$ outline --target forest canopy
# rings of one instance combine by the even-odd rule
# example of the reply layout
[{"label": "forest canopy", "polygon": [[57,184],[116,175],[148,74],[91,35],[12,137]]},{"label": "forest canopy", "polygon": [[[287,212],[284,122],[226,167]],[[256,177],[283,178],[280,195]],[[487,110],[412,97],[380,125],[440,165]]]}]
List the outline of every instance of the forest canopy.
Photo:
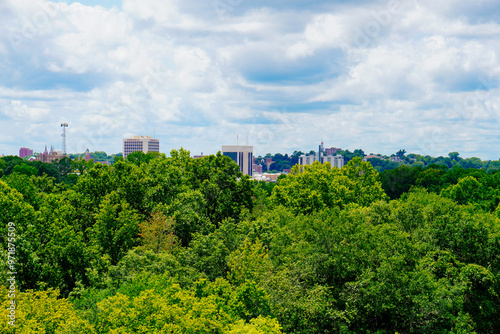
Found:
[{"label": "forest canopy", "polygon": [[[46,333],[478,333],[496,333],[500,327],[500,174],[493,170],[471,168],[457,164],[404,165],[380,172],[370,163],[354,155],[342,169],[316,163],[310,166],[293,166],[290,173],[275,183],[256,182],[241,174],[238,167],[231,159],[220,154],[194,159],[182,148],[169,154],[135,154],[124,159],[119,157],[110,165],[68,159],[60,164],[33,164],[11,157],[0,158],[0,245],[4,263],[8,263],[10,243],[15,246],[16,291],[15,328],[7,322],[10,311],[9,283],[0,287],[1,333],[35,332]],[[4,283],[11,277],[6,269],[0,272]],[[15,226],[15,240],[9,240],[9,227]],[[458,162],[458,154],[448,158]]]}]

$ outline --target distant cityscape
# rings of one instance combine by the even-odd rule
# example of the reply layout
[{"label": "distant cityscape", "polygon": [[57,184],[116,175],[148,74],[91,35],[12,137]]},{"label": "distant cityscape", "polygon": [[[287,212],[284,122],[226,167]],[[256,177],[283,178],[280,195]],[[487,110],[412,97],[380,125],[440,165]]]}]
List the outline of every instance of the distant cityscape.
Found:
[{"label": "distant cityscape", "polygon": [[[253,157],[253,146],[245,145],[222,145],[221,153],[229,157],[240,166],[240,171],[245,175],[249,175],[255,179],[262,180],[273,181],[282,173],[288,174],[292,168],[282,168],[281,173],[265,173],[271,170],[271,166],[274,162],[272,158]],[[52,144],[49,151],[46,144],[43,152],[39,153],[35,153],[32,149],[25,147],[19,148],[19,157],[32,161],[38,161],[49,163],[66,158],[72,158],[66,153],[66,133],[67,123],[60,123],[63,130],[62,137],[62,151],[56,151]],[[322,141],[317,152],[306,154],[301,154],[298,158],[299,165],[311,165],[317,161],[321,163],[330,163],[331,167],[343,168],[344,164],[344,156],[335,153],[340,152],[340,148],[333,147],[325,149]],[[138,135],[123,139],[123,159],[132,153],[137,152],[149,153],[147,152],[160,152],[160,140],[149,136]],[[87,161],[93,160],[96,162],[110,164],[110,161],[101,161],[91,157],[88,147],[85,154],[82,158]],[[193,158],[200,158],[204,156],[203,153],[200,155],[194,155]]]},{"label": "distant cityscape", "polygon": [[[446,165],[450,168],[457,164],[467,168],[483,168],[487,170],[496,170],[500,168],[499,161],[482,162],[479,158],[470,158],[464,159],[460,158],[458,152],[450,152],[447,158],[441,157],[437,158],[425,157],[414,154],[405,155],[406,150],[400,150],[390,156],[386,156],[378,154],[365,154],[362,150],[358,149],[353,152],[336,147],[325,148],[323,140],[318,147],[317,151],[312,150],[308,153],[296,151],[290,156],[278,153],[273,156],[268,153],[263,157],[254,155],[253,146],[247,145],[221,145],[221,153],[230,158],[240,167],[240,172],[257,180],[274,181],[282,174],[289,174],[293,165],[311,165],[316,162],[330,164],[331,168],[343,168],[346,162],[356,156],[368,161],[379,171],[395,168],[401,164],[418,165],[425,166],[435,163]],[[34,152],[32,148],[24,147],[19,148],[19,157],[31,161],[38,161],[46,163],[51,163],[65,158],[72,159],[82,159],[103,164],[113,164],[115,157],[121,156],[125,159],[133,152],[160,152],[160,140],[150,136],[138,135],[123,139],[122,146],[123,152],[109,156],[104,152],[90,152],[88,147],[84,153],[70,154],[66,153],[66,133],[67,123],[61,123],[62,131],[62,151],[56,150],[52,144],[49,149],[46,144],[42,152]],[[202,153],[192,157],[196,159],[206,156]]]},{"label": "distant cityscape", "polygon": [[[269,181],[275,181],[281,173],[289,173],[292,168],[285,168],[279,173],[266,173],[263,168],[267,171],[271,170],[271,165],[275,162],[270,158],[253,157],[253,146],[243,145],[222,145],[221,153],[225,156],[227,156],[237,163],[243,175],[248,175],[258,180]],[[318,152],[311,154],[303,154],[299,156],[299,164],[304,165],[311,165],[318,160],[321,163],[330,163],[332,167],[342,168],[344,165],[344,157],[338,154],[334,155],[341,148],[324,148],[323,141],[319,146]],[[131,136],[133,137],[123,139],[123,159],[132,153],[137,152],[149,153],[147,152],[160,152],[160,140],[156,139],[151,136]],[[60,151],[56,151],[51,144],[50,152],[46,145],[43,153],[35,153],[32,149],[24,147],[19,149],[19,157],[27,159],[31,161],[39,161],[49,163],[71,156]],[[90,155],[89,149],[87,149],[83,158],[86,161],[94,160]],[[193,158],[200,158],[204,157],[203,153],[200,155],[194,155]],[[107,163],[111,162],[95,160],[94,162]]]}]

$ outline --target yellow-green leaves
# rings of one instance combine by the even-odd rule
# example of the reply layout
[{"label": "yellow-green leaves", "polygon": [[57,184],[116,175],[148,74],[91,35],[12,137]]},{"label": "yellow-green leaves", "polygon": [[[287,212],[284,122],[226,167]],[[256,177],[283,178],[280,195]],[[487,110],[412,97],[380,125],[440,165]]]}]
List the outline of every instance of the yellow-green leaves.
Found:
[{"label": "yellow-green leaves", "polygon": [[281,328],[277,320],[272,318],[259,316],[259,317],[251,320],[250,323],[246,323],[242,320],[235,324],[231,326],[230,330],[226,333],[231,334],[278,334],[282,333]]},{"label": "yellow-green leaves", "polygon": [[242,284],[246,280],[251,280],[260,281],[272,273],[272,264],[269,258],[267,250],[263,246],[258,240],[253,244],[246,240],[242,247],[231,253],[228,260],[228,264],[231,270],[229,276],[230,280],[238,284]]},{"label": "yellow-green leaves", "polygon": [[90,334],[95,333],[94,328],[84,319],[79,316],[67,299],[59,299],[59,294],[58,290],[41,291],[37,292],[29,291],[21,293],[17,293],[15,298],[16,308],[16,318],[14,327],[10,326],[6,320],[8,311],[7,306],[10,301],[7,297],[7,290],[2,284],[0,287],[0,299],[1,303],[0,314],[2,321],[0,324],[0,331],[3,333],[44,333],[48,334],[52,333],[57,334],[69,333],[80,334]]},{"label": "yellow-green leaves", "polygon": [[[177,284],[163,284],[158,282],[156,289],[148,289],[141,291],[136,297],[119,293],[98,303],[99,319],[97,328],[102,333],[200,333],[229,332],[238,329],[253,330],[257,333],[280,333],[278,322],[269,316],[270,310],[266,293],[254,283],[248,282],[235,288],[225,280],[219,279],[214,282],[200,280],[194,284],[194,290],[183,289]],[[151,276],[151,280],[157,279],[162,280],[160,276]]]}]

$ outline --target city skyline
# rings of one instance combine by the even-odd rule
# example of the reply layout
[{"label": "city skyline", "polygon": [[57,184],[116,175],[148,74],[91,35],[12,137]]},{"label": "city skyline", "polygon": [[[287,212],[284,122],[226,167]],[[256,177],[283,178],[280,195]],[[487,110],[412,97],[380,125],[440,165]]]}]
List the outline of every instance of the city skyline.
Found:
[{"label": "city skyline", "polygon": [[[145,153],[149,151],[163,153],[169,156],[170,151],[182,148],[171,148],[164,151],[159,149],[159,140],[151,136],[133,135],[129,138],[122,138],[122,150],[117,152],[109,152],[98,149],[91,151],[87,148],[84,152],[68,152],[67,155],[82,155],[89,152],[102,152],[111,155],[122,154],[126,159],[126,155],[139,150]],[[304,150],[295,150],[292,152],[283,152],[273,151],[254,155],[254,157],[264,157],[269,154],[276,154],[291,155],[297,152],[302,152],[303,156],[308,156],[312,151],[316,154],[321,151],[325,152],[326,155],[333,156],[337,155],[339,151],[349,151],[349,149],[344,149],[336,147],[324,148],[324,144],[322,141],[317,151],[313,148],[308,148]],[[125,143],[132,140],[146,142],[153,140],[156,144],[151,151],[151,147],[143,146],[139,149],[135,148],[125,148]],[[32,153],[28,155],[24,154],[24,156],[36,156],[47,150],[47,144],[45,144],[45,149],[40,151],[24,147],[19,148],[18,154],[2,154],[0,151],[0,156],[12,155],[21,157],[21,152],[29,149]],[[353,150],[354,152],[358,150],[363,151],[365,157],[379,156],[392,157],[397,156],[398,152],[385,153],[375,152],[365,152],[361,147]],[[194,158],[217,154],[217,152],[224,153],[224,149],[215,150],[215,151],[197,153],[187,149]],[[457,152],[460,158],[478,158],[473,156],[469,157],[465,157],[459,152],[454,151],[440,156],[431,156],[434,158],[443,157],[447,157],[452,153],[456,154]],[[224,146],[239,147],[245,148],[248,147],[252,147],[253,152],[253,145],[232,144],[234,145],[222,145],[222,149]],[[408,152],[403,149],[407,155],[418,154],[414,152]],[[496,161],[500,159],[486,159],[488,160],[481,159],[485,161]],[[51,150],[57,151],[54,145],[50,145]],[[58,151],[60,153],[63,151]]]},{"label": "city skyline", "polygon": [[90,151],[121,152],[123,139],[139,133],[160,139],[164,153],[183,147],[193,154],[217,152],[223,142],[254,146],[254,154],[307,152],[322,139],[333,146],[389,155],[403,148],[408,152],[437,157],[456,151],[463,157],[478,157],[484,160],[498,160],[500,101],[500,3],[488,0],[479,3],[445,0],[440,2],[422,1],[274,1],[221,0],[199,3],[191,0],[85,1],[8,0],[0,6],[0,154],[16,155],[21,146],[40,152],[46,143],[62,151],[60,124],[67,123],[67,153]]}]

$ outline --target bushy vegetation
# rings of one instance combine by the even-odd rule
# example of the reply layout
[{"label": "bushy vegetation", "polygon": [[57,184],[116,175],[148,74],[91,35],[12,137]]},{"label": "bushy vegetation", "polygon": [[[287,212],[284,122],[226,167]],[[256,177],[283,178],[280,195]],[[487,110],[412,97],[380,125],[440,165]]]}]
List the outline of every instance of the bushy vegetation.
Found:
[{"label": "bushy vegetation", "polygon": [[[18,283],[22,293],[16,295],[16,329],[2,321],[0,328],[3,333],[405,333],[496,333],[500,327],[500,208],[500,174],[483,170],[440,166],[415,167],[405,166],[379,173],[370,163],[354,157],[341,170],[317,163],[301,168],[294,166],[291,173],[274,184],[253,181],[242,175],[231,159],[219,154],[192,160],[186,150],[171,151],[171,156],[140,153],[117,159],[112,166],[77,161],[71,167],[72,180],[63,182],[55,176],[30,169],[27,163],[12,164],[12,158],[0,159],[0,168],[4,171],[0,183],[0,246],[5,262],[7,254],[7,223],[14,222],[16,226],[16,266]],[[0,289],[1,317],[5,320],[10,299],[3,285]],[[6,281],[6,271],[1,271],[2,281]]]}]

